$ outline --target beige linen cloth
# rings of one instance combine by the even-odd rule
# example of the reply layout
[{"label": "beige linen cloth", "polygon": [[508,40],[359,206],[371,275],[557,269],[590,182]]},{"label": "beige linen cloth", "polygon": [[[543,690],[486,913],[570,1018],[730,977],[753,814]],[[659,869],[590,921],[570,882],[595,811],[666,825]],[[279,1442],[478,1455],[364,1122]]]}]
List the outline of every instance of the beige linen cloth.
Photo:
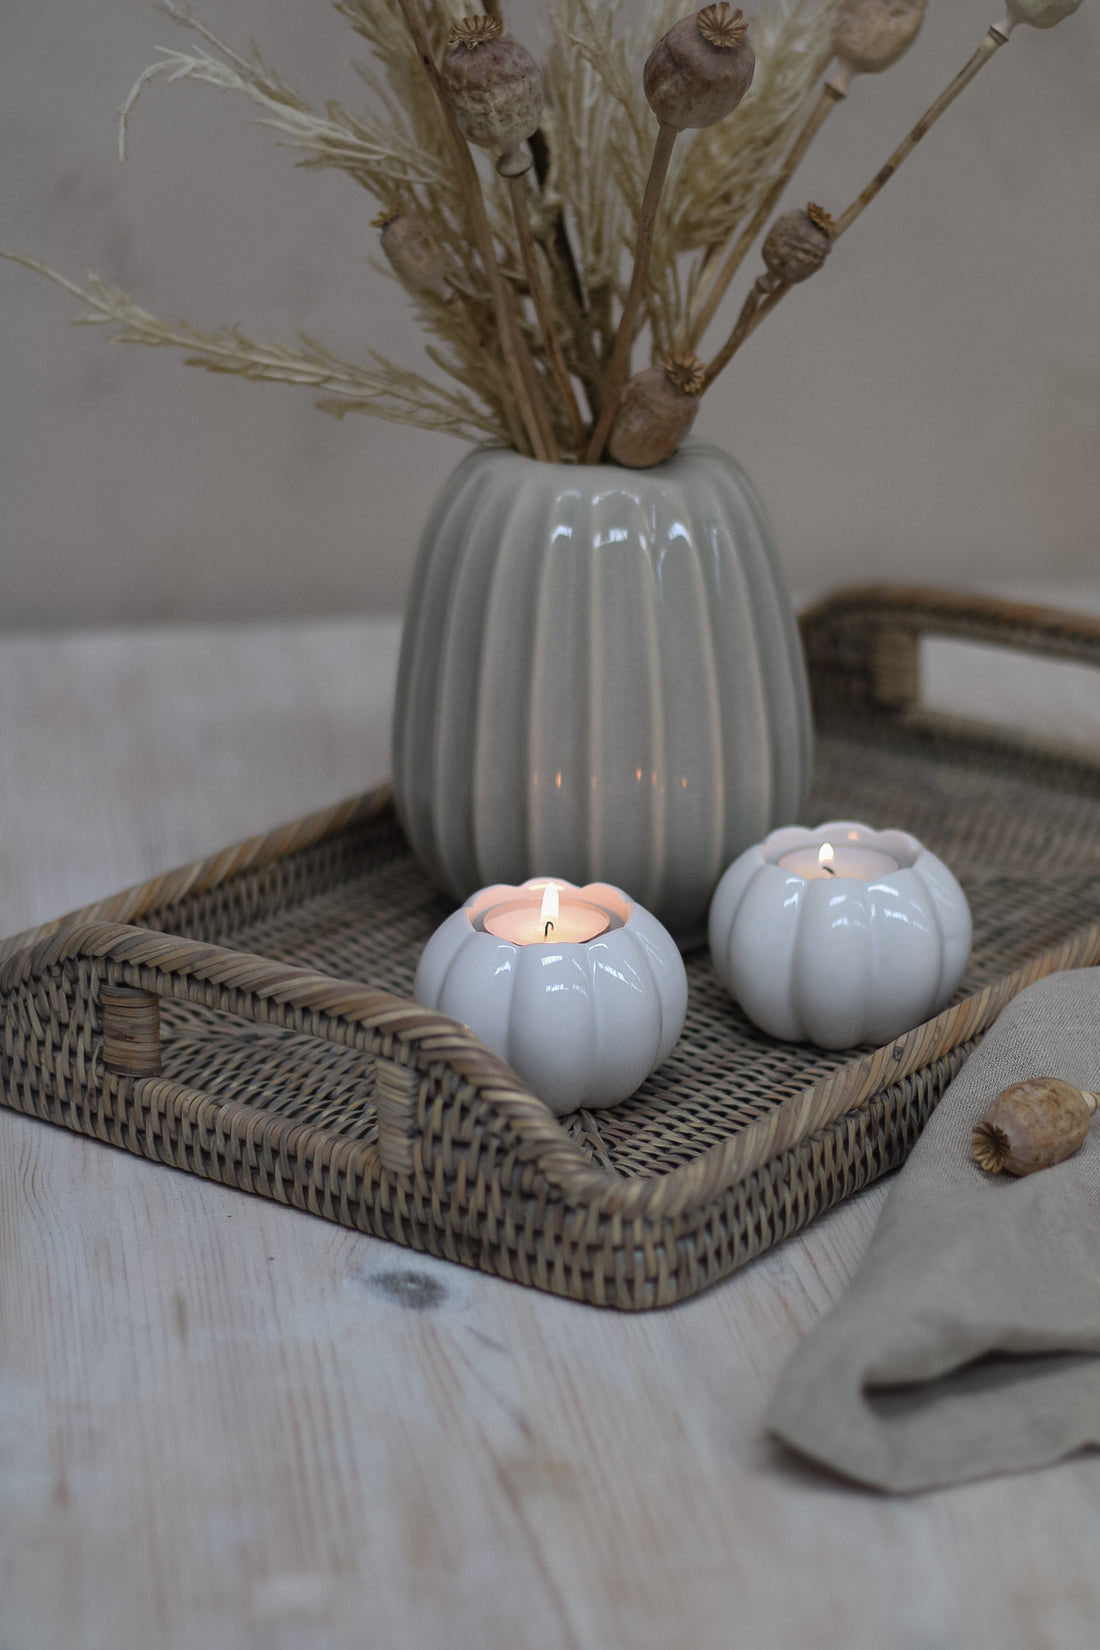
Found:
[{"label": "beige linen cloth", "polygon": [[887,1199],[868,1254],[848,1293],[801,1344],[781,1377],[766,1418],[768,1428],[796,1450],[862,1483],[893,1491],[912,1491],[1050,1463],[1100,1441],[1100,1121],[1075,1157],[1024,1179],[985,1175],[970,1158],[970,1129],[996,1094],[1013,1082],[1036,1076],[1060,1077],[1086,1090],[1100,1090],[1100,968],[1054,975],[1033,985],[1011,1002],[948,1089]]}]

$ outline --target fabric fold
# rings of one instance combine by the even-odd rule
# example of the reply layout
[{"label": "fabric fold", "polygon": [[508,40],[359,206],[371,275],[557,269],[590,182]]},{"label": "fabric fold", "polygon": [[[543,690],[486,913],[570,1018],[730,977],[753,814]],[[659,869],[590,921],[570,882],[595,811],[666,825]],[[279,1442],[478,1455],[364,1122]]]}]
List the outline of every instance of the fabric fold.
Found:
[{"label": "fabric fold", "polygon": [[802,1342],[783,1373],[766,1416],[767,1428],[799,1452],[857,1481],[887,1490],[912,1491],[1046,1464],[1100,1441],[1100,1123],[1072,1159],[1024,1179],[984,1175],[970,1155],[971,1130],[997,1092],[1028,1077],[1060,1077],[1086,1090],[1100,1087],[1100,968],[1055,975],[1032,986],[1011,1002],[945,1094],[886,1201],[867,1256],[845,1297]]}]

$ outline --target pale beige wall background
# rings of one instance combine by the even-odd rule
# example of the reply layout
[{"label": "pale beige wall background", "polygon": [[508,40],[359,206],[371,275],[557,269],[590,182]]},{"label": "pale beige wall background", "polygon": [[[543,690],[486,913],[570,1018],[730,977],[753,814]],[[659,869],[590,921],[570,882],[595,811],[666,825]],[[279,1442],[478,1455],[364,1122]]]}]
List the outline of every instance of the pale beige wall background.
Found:
[{"label": "pale beige wall background", "polygon": [[[1046,35],[1022,27],[837,251],[825,272],[778,311],[705,405],[697,430],[738,455],[768,500],[790,583],[806,593],[856,579],[1043,584],[1053,595],[1096,574],[1100,504],[1100,7],[1088,0],[1080,13]],[[93,331],[70,329],[70,300],[32,275],[0,263],[0,628],[399,608],[418,532],[436,489],[464,450],[455,442],[357,417],[339,424],[312,409],[310,393],[206,377],[160,352],[109,345]],[[342,175],[299,172],[243,103],[201,86],[154,86],[136,113],[130,163],[117,164],[113,112],[158,47],[188,38],[143,0],[4,0],[0,13],[0,241],[78,276],[90,265],[161,315],[210,327],[236,320],[255,335],[288,336],[297,325],[349,353],[373,344],[416,363],[421,347],[401,293],[370,270],[372,202]],[[881,80],[864,79],[827,129],[791,197],[842,208],[998,16],[995,0],[931,0],[925,32],[905,63]],[[269,61],[310,97],[358,100],[349,30],[322,0],[206,0],[200,15],[237,48],[256,38]],[[535,6],[512,11],[527,38]]]}]

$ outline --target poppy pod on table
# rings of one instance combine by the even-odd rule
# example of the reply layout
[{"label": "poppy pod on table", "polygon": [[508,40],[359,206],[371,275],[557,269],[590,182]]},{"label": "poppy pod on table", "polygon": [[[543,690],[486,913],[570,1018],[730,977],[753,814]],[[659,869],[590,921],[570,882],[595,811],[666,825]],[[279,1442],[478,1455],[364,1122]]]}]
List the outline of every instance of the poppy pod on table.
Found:
[{"label": "poppy pod on table", "polygon": [[999,1094],[972,1132],[972,1155],[986,1173],[1007,1173],[1018,1178],[1052,1166],[1072,1156],[1084,1144],[1100,1096],[1054,1078],[1036,1078],[1013,1085]]}]

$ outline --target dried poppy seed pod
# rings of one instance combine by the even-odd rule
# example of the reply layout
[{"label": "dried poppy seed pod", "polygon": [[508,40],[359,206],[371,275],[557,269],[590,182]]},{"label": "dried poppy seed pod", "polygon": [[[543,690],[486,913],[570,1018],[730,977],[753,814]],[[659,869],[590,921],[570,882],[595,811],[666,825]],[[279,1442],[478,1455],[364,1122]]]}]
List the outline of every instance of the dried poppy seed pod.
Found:
[{"label": "dried poppy seed pod", "polygon": [[834,229],[833,220],[824,209],[812,202],[804,209],[795,209],[782,214],[771,226],[762,246],[762,255],[773,285],[790,285],[806,280],[820,269],[831,249]]},{"label": "dried poppy seed pod", "polygon": [[736,107],[750,87],[755,69],[755,56],[740,9],[735,11],[723,0],[677,22],[657,43],[646,62],[643,73],[643,86],[646,98],[661,124],[676,131],[707,127],[719,122]]},{"label": "dried poppy seed pod", "polygon": [[506,176],[522,175],[532,163],[517,147],[533,135],[540,122],[543,103],[541,74],[533,56],[518,41],[502,36],[502,20],[492,16],[471,16],[455,24],[450,35],[452,46],[441,66],[443,88],[457,124],[469,143],[501,153],[497,168]]},{"label": "dried poppy seed pod", "polygon": [[626,385],[608,443],[609,455],[618,463],[631,468],[651,467],[672,455],[690,431],[698,410],[699,399],[705,386],[705,364],[693,355],[679,352],[671,354],[662,365],[652,367],[634,376]]},{"label": "dried poppy seed pod", "polygon": [[430,227],[420,219],[401,213],[398,208],[392,208],[372,220],[373,226],[382,229],[380,241],[383,252],[395,274],[407,291],[414,293],[431,290],[441,297],[449,296],[443,253]]},{"label": "dried poppy seed pod", "polygon": [[972,1154],[982,1169],[991,1173],[1005,1172],[1021,1177],[1065,1160],[1077,1151],[1087,1136],[1092,1115],[1100,1098],[1059,1079],[1041,1078],[1016,1084],[1003,1091],[993,1102],[972,1134]]},{"label": "dried poppy seed pod", "polygon": [[1043,29],[1052,27],[1077,10],[1083,0],[1008,0],[1008,21],[1012,27],[1020,23]]},{"label": "dried poppy seed pod", "polygon": [[858,73],[877,73],[889,68],[903,55],[917,34],[924,19],[926,0],[844,0],[838,17],[834,47],[837,57],[852,71]]}]

